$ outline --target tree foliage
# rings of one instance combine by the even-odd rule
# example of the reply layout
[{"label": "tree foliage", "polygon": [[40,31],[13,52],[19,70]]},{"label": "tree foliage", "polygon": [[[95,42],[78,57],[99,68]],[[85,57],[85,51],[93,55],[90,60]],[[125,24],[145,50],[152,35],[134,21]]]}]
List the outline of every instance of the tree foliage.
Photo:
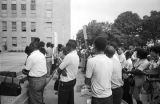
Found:
[{"label": "tree foliage", "polygon": [[[131,11],[127,11],[120,14],[115,20],[113,24],[108,22],[98,22],[94,20],[90,22],[89,23],[87,26],[87,40],[89,44],[92,44],[94,40],[97,36],[104,36],[110,43],[115,42],[119,44],[123,43],[125,46],[132,45],[141,45],[141,46],[145,45],[148,40],[155,40],[160,39],[160,12],[155,11],[151,11],[150,14],[150,16],[144,16],[142,20],[137,13],[132,13]],[[80,41],[82,42],[80,43],[84,43],[83,29],[82,29],[78,31],[77,36],[77,40]]]},{"label": "tree foliage", "polygon": [[136,13],[132,13],[131,11],[127,11],[127,12],[122,13],[116,18],[118,19],[115,19],[113,26],[118,29],[122,33],[126,35],[136,35],[138,31],[138,29],[141,25],[141,20],[138,14]]},{"label": "tree foliage", "polygon": [[160,12],[155,11],[151,11],[150,14],[150,16],[144,16],[142,22],[142,28],[143,32],[142,30],[142,36],[143,40],[147,41],[153,39],[154,41],[158,39],[160,39]]},{"label": "tree foliage", "polygon": [[[108,38],[108,34],[105,33],[108,32],[110,30],[111,26],[111,24],[107,22],[98,22],[94,20],[92,21],[87,25],[87,30],[86,28],[87,34],[87,40],[89,44],[92,44],[93,40],[98,36],[102,36],[106,38],[107,39]],[[83,29],[82,29],[78,31],[77,36],[77,40],[83,42],[84,42],[84,40]]]}]

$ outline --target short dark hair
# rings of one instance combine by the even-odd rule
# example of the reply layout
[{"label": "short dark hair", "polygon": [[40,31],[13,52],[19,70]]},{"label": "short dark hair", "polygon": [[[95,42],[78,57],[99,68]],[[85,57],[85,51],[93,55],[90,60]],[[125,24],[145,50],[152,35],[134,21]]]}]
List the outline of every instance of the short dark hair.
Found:
[{"label": "short dark hair", "polygon": [[127,51],[125,54],[126,58],[127,59],[131,58],[132,54],[132,52],[131,51]]},{"label": "short dark hair", "polygon": [[96,39],[94,41],[94,45],[96,50],[100,51],[104,51],[106,47],[106,45],[107,43],[105,38],[101,36],[100,36],[96,37]]},{"label": "short dark hair", "polygon": [[39,44],[39,48],[41,48],[45,46],[45,43],[42,41],[40,41]]},{"label": "short dark hair", "polygon": [[54,44],[51,44],[52,49],[54,46]]},{"label": "short dark hair", "polygon": [[145,49],[140,48],[140,49],[137,50],[137,57],[141,59],[147,59],[148,53]]},{"label": "short dark hair", "polygon": [[106,47],[106,48],[104,52],[106,55],[107,56],[110,58],[112,58],[115,53],[115,50],[113,46],[109,45],[107,46]]},{"label": "short dark hair", "polygon": [[51,46],[51,43],[49,42],[47,42],[46,46],[49,47]]},{"label": "short dark hair", "polygon": [[62,44],[58,44],[58,52],[62,51],[63,45]]},{"label": "short dark hair", "polygon": [[160,55],[160,45],[154,45],[156,46],[152,46],[150,49],[151,52],[155,52],[155,53]]},{"label": "short dark hair", "polygon": [[77,45],[76,41],[71,39],[67,42],[66,46],[72,48],[72,49],[76,49]]},{"label": "short dark hair", "polygon": [[36,37],[34,40],[34,42],[40,42],[40,38]]},{"label": "short dark hair", "polygon": [[39,49],[39,42],[35,41],[36,42],[32,42],[29,46],[32,51]]}]

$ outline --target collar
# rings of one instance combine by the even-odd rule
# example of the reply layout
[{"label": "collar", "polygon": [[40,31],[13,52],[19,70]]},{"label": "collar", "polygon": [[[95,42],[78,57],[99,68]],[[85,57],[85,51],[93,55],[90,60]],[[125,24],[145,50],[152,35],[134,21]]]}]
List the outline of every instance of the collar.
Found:
[{"label": "collar", "polygon": [[30,54],[33,54],[39,51],[40,50],[35,50]]}]

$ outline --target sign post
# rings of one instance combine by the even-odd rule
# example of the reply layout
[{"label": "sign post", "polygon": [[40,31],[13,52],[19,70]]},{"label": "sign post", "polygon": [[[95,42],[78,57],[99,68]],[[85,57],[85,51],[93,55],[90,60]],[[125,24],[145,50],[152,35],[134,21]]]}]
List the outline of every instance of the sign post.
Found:
[{"label": "sign post", "polygon": [[87,34],[86,29],[86,25],[84,25],[83,28],[83,32],[85,43],[85,47],[87,47]]}]

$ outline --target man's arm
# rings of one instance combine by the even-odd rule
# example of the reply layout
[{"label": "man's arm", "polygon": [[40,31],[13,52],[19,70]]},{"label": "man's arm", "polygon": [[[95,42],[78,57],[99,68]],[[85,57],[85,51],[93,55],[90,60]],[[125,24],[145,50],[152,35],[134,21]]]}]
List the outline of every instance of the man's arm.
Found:
[{"label": "man's arm", "polygon": [[90,59],[87,61],[87,67],[85,80],[85,84],[91,86],[91,79],[93,72],[93,65],[91,64],[93,64]]},{"label": "man's arm", "polygon": [[31,56],[30,55],[27,59],[25,67],[22,69],[22,73],[26,75],[28,75],[33,63],[32,61],[33,61]]},{"label": "man's arm", "polygon": [[63,76],[67,76],[67,72],[66,69],[61,70],[59,67],[57,71],[59,75],[62,74]]},{"label": "man's arm", "polygon": [[85,77],[85,84],[89,86],[91,86],[91,78],[89,78]]},{"label": "man's arm", "polygon": [[65,57],[60,65],[59,64],[59,69],[57,71],[58,73],[64,75],[62,76],[67,76],[67,72],[66,67],[69,65],[70,61],[70,57],[66,56]]}]

